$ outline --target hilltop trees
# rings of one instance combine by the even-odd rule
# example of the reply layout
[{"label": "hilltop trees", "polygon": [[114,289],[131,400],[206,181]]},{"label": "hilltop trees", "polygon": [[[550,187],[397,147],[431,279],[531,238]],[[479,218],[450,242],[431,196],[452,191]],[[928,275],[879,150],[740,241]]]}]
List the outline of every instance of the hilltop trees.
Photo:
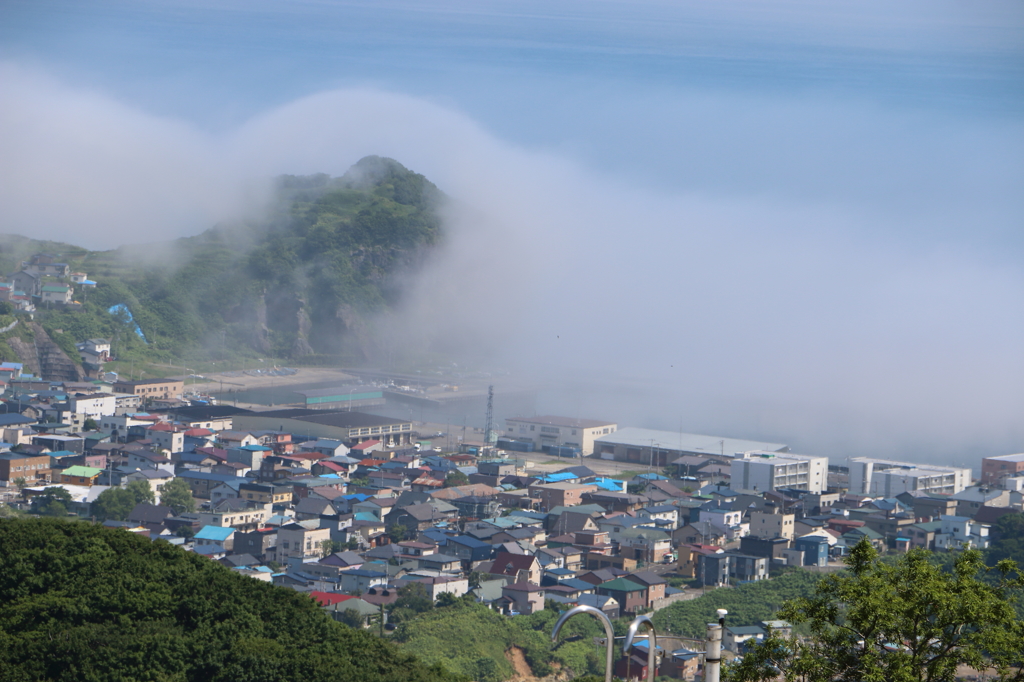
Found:
[{"label": "hilltop trees", "polygon": [[203,557],[117,529],[57,519],[0,519],[0,679],[11,682],[125,679],[194,682],[278,681],[331,682],[458,682],[464,678],[448,674],[439,666],[429,667],[373,635],[337,624],[308,596],[245,577]]},{"label": "hilltop trees", "polygon": [[966,550],[957,555],[952,573],[944,573],[923,550],[914,550],[893,563],[884,563],[865,539],[850,552],[847,572],[823,578],[813,597],[793,599],[779,613],[780,618],[808,626],[812,636],[801,640],[771,636],[726,673],[729,682],[759,682],[777,679],[780,674],[788,681],[812,682],[851,681],[880,682],[945,682],[955,680],[959,664],[982,670],[989,666],[997,668],[1004,679],[1024,680],[1024,623],[1016,617],[1013,604],[1023,586],[1020,569],[1011,561],[998,564],[996,585],[980,578],[986,570],[980,551]]}]

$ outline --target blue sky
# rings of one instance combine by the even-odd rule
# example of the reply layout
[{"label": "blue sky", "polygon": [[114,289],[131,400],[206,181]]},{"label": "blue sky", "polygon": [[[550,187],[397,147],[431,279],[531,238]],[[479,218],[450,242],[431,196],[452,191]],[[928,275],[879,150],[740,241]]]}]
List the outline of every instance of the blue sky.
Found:
[{"label": "blue sky", "polygon": [[[885,454],[952,459],[1024,450],[1024,366],[1019,349],[1024,341],[1021,220],[1024,209],[1024,5],[1018,2],[328,2],[61,2],[6,0],[0,11],[0,230],[106,247],[197,233],[215,222],[259,211],[264,179],[278,173],[341,172],[365,153],[388,154],[429,177],[474,212],[452,216],[449,252],[423,280],[406,314],[428,338],[432,321],[478,309],[485,329],[525,329],[529,335],[479,333],[466,343],[511,367],[565,378],[573,411],[651,426],[762,438],[828,454]],[[590,385],[596,367],[624,381],[610,398]]]}]

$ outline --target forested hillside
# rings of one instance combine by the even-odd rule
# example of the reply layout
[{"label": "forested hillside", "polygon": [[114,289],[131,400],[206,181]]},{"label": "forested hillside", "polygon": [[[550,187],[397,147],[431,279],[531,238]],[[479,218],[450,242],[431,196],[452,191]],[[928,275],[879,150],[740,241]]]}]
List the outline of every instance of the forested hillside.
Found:
[{"label": "forested hillside", "polygon": [[[341,355],[357,362],[372,355],[371,318],[400,300],[403,285],[442,237],[439,211],[446,198],[431,182],[390,159],[366,156],[339,179],[325,175],[280,177],[277,181],[277,201],[269,215],[257,221],[216,226],[192,238],[94,253],[78,246],[35,241],[15,236],[0,237],[0,271],[9,275],[32,253],[51,252],[98,283],[95,289],[74,289],[82,309],[66,310],[41,306],[38,316],[47,332],[63,348],[93,336],[112,339],[115,357],[159,361],[256,357],[301,358]],[[0,338],[0,355],[12,355],[11,347]]]},{"label": "forested hillside", "polygon": [[436,682],[461,679],[436,666],[431,668],[374,635],[333,622],[308,596],[242,576],[210,560],[165,543],[83,522],[48,519],[0,519],[0,678],[6,681],[71,680],[174,680],[204,682],[255,680],[265,681]]}]

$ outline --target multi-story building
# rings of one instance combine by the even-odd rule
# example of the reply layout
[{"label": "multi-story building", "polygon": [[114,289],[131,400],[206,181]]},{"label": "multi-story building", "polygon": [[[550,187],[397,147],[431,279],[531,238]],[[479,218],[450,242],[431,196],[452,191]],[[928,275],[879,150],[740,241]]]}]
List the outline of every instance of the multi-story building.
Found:
[{"label": "multi-story building", "polygon": [[11,452],[0,453],[0,481],[12,482],[23,477],[28,484],[33,484],[39,481],[45,481],[50,479],[51,471],[51,459],[49,455],[30,455]]},{"label": "multi-story building", "polygon": [[786,538],[790,540],[794,538],[795,514],[784,514],[753,511],[750,514],[750,534],[762,539],[781,538]]},{"label": "multi-story building", "polygon": [[982,458],[981,482],[987,485],[996,485],[1003,478],[1024,474],[1024,453]]},{"label": "multi-story building", "polygon": [[596,491],[598,487],[593,484],[563,483],[552,483],[529,486],[529,496],[541,500],[540,507],[542,511],[548,511],[559,506],[575,506],[581,504],[583,494]]},{"label": "multi-story building", "polygon": [[791,489],[804,490],[814,493],[822,493],[827,487],[828,458],[822,457],[759,450],[744,452],[732,460],[730,474],[730,486],[734,489],[761,493],[782,489]]},{"label": "multi-story building", "polygon": [[595,439],[611,434],[617,430],[617,424],[601,420],[579,419],[556,416],[539,416],[537,417],[524,417],[506,418],[506,431],[504,435],[519,440],[531,440],[537,450],[546,450],[556,446],[564,446],[578,449],[584,456],[593,453]]},{"label": "multi-story building", "polygon": [[292,557],[306,558],[311,557],[320,557],[322,553],[322,543],[330,539],[330,528],[318,528],[318,520],[293,522],[280,527],[278,531],[277,550],[276,555],[279,562],[285,562]]},{"label": "multi-story building", "polygon": [[894,497],[904,492],[919,491],[935,494],[953,495],[960,492],[970,485],[972,474],[971,468],[945,466],[929,464],[923,465],[905,462],[864,457],[860,457],[849,460],[849,484],[851,493],[879,497]]},{"label": "multi-story building", "polygon": [[90,394],[82,394],[74,395],[69,397],[69,405],[72,412],[94,418],[115,414],[116,406],[116,398],[113,394],[103,393],[94,393]]},{"label": "multi-story building", "polygon": [[137,395],[144,399],[150,398],[155,399],[166,399],[179,398],[185,389],[183,380],[165,379],[147,379],[149,380],[125,381],[120,380],[113,383],[112,390],[116,393],[124,393]]}]

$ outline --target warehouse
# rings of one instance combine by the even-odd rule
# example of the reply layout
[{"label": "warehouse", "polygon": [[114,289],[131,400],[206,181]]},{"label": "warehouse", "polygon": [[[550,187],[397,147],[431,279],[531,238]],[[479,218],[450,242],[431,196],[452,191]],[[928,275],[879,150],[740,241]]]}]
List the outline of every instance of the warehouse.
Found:
[{"label": "warehouse", "polygon": [[631,462],[661,468],[669,465],[682,456],[699,455],[729,463],[738,453],[752,451],[787,452],[789,447],[783,444],[760,442],[742,439],[639,428],[627,427],[606,436],[603,435],[595,440],[595,452],[603,459]]}]

